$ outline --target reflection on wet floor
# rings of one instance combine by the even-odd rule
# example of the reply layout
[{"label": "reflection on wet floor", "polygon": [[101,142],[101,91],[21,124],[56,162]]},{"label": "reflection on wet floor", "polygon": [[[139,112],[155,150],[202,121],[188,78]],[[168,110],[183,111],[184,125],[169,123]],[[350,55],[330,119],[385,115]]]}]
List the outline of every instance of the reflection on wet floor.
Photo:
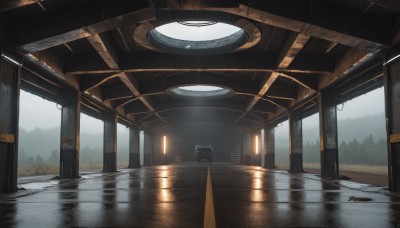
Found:
[{"label": "reflection on wet floor", "polygon": [[[18,197],[0,196],[0,226],[35,227],[79,226],[129,226],[152,227],[203,227],[205,193],[207,173],[207,163],[161,166],[129,170],[108,174],[89,174],[80,179],[27,185],[41,190],[37,193]],[[369,186],[363,190],[363,185],[347,181],[324,181],[311,174],[289,174],[285,172],[275,172],[256,167],[213,164],[211,168],[215,212],[217,227],[305,226],[388,227],[400,224],[400,196],[383,193],[380,189]],[[348,201],[351,196],[373,198],[371,202],[360,202]]]}]

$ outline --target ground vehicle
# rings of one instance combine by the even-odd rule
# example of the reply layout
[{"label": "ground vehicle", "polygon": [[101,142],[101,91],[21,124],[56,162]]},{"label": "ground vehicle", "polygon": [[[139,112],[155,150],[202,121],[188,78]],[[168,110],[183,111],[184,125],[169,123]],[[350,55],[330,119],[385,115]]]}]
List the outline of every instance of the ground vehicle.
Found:
[{"label": "ground vehicle", "polygon": [[212,159],[213,149],[211,145],[195,145],[195,153],[196,159],[199,163],[202,159],[206,159],[210,162],[212,162]]}]

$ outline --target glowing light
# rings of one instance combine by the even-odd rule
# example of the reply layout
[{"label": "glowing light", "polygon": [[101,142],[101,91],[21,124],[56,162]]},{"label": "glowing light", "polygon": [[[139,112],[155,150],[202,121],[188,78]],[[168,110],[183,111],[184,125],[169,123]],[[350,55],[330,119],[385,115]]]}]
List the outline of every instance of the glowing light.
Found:
[{"label": "glowing light", "polygon": [[184,22],[176,22],[170,23],[160,26],[156,28],[157,31],[165,36],[175,39],[179,40],[192,41],[207,41],[221,39],[229,36],[240,31],[241,28],[228,24],[219,22],[195,21],[188,21]]},{"label": "glowing light", "polygon": [[183,86],[178,88],[189,91],[202,92],[215,91],[222,90],[223,88],[215,86],[198,85],[195,85],[191,86]]},{"label": "glowing light", "polygon": [[163,154],[166,154],[166,146],[167,148],[166,136],[163,136]]},{"label": "glowing light", "polygon": [[255,152],[257,155],[259,151],[257,150],[259,150],[258,141],[258,135],[256,135],[255,138]]}]

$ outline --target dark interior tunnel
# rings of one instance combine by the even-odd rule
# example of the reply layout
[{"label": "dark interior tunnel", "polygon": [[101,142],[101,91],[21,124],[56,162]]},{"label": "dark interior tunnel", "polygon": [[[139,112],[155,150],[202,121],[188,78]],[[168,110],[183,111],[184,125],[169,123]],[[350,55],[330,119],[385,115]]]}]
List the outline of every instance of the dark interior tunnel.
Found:
[{"label": "dark interior tunnel", "polygon": [[[168,141],[167,152],[170,160],[174,161],[176,156],[181,155],[181,162],[196,162],[195,153],[195,145],[212,145],[213,149],[213,161],[218,162],[229,162],[229,157],[231,153],[241,154],[243,139],[244,129],[233,124],[205,121],[191,121],[178,124],[171,127],[170,126],[166,134]],[[159,151],[162,151],[161,146]],[[161,141],[162,136],[160,138]]]}]

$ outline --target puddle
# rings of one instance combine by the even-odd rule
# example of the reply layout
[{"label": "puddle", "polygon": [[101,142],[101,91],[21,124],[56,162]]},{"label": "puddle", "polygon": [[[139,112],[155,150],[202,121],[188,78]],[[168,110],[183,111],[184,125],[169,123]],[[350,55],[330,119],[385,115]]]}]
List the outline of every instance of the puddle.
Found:
[{"label": "puddle", "polygon": [[26,190],[37,189],[43,189],[57,185],[60,182],[58,181],[49,181],[45,182],[37,182],[24,184],[17,186],[20,188],[25,188]]}]

